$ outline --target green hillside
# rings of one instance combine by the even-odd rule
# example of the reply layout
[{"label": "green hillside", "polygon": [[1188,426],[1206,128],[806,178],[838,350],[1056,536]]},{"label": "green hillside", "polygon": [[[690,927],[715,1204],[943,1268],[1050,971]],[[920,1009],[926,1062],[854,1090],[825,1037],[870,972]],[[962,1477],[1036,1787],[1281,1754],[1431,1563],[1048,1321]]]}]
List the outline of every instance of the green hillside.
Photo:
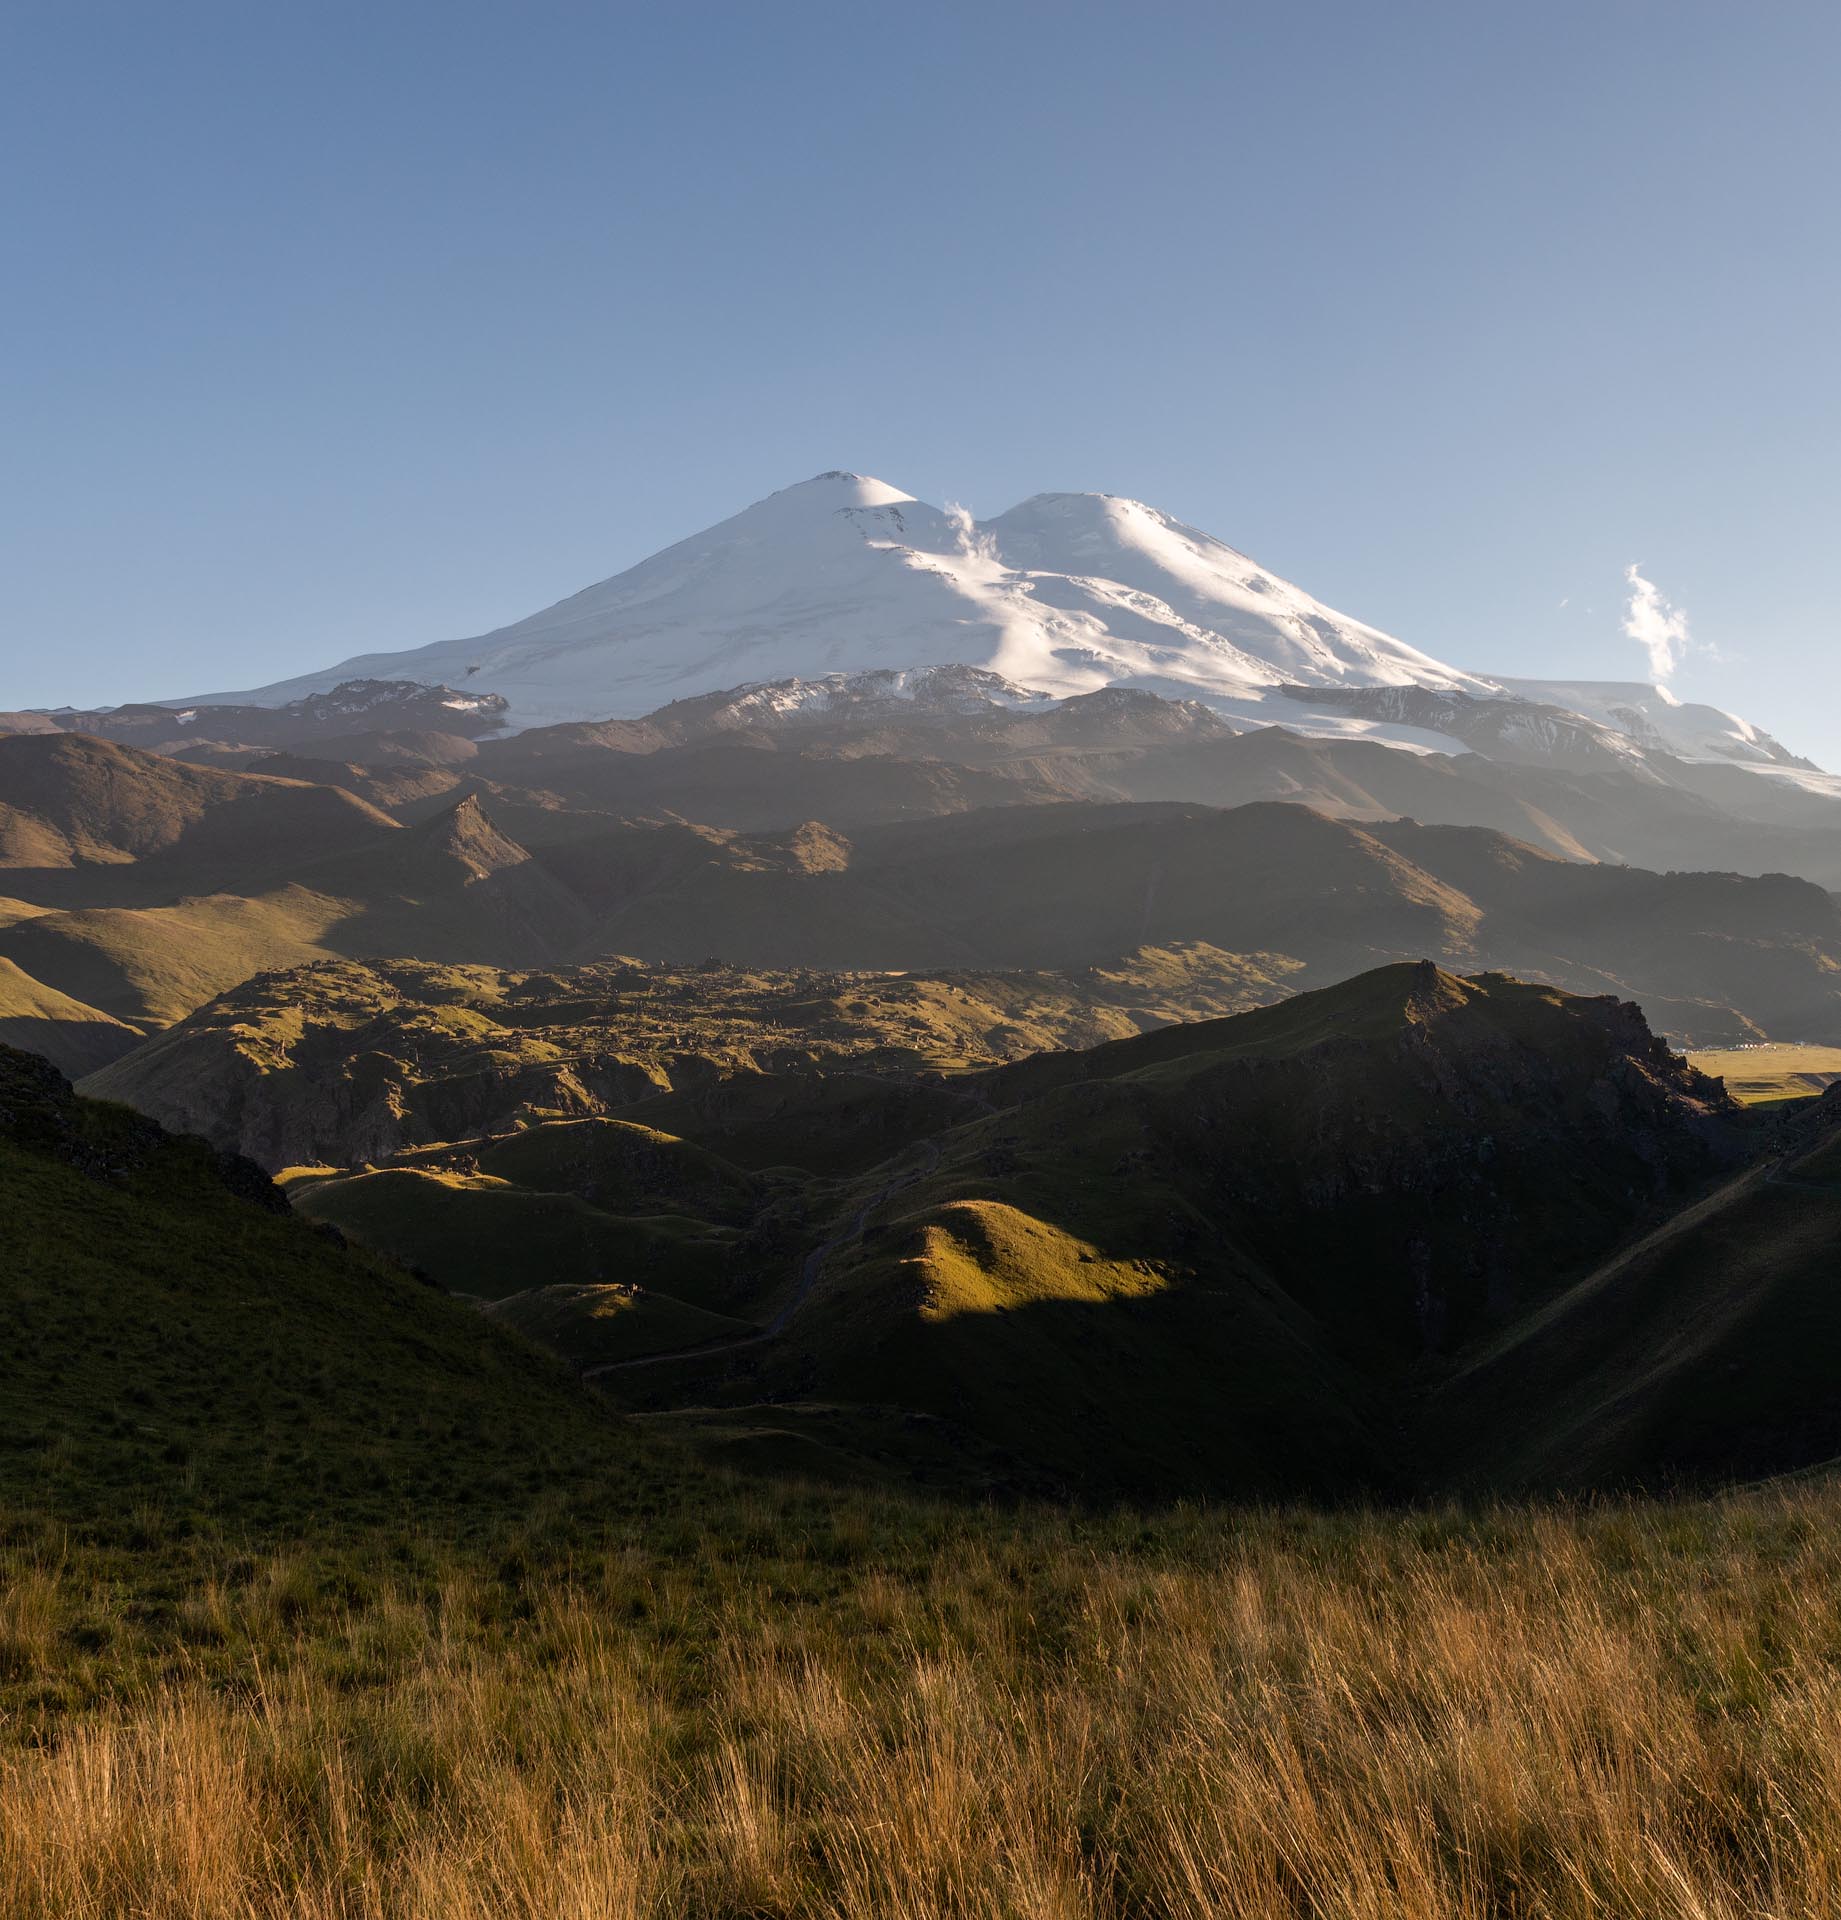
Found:
[{"label": "green hillside", "polygon": [[295,1217],[261,1172],[117,1107],[78,1100],[42,1060],[0,1047],[0,1207],[7,1225],[3,1269],[8,1338],[0,1344],[0,1504],[114,1538],[182,1539],[196,1525],[285,1530],[321,1514],[352,1530],[440,1513],[461,1524],[561,1481],[617,1475],[636,1456],[605,1413],[574,1389],[552,1359],[391,1264],[354,1251]]}]

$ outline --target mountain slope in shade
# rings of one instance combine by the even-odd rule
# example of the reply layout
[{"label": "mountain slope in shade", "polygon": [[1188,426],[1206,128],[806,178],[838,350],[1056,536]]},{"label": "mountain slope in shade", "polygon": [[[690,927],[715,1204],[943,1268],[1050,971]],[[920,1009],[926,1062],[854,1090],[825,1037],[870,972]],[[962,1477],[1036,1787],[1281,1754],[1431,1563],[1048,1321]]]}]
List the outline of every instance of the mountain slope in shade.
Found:
[{"label": "mountain slope in shade", "polygon": [[1765,1476],[1833,1460],[1841,1450],[1841,1396],[1835,1389],[1834,1355],[1841,1338],[1841,1293],[1835,1285],[1841,1247],[1841,1096],[1832,1089],[1807,1113],[1794,1114],[1775,1131],[1765,1158],[1699,1205],[1675,1217],[1572,1286],[1546,1309],[1487,1344],[1447,1383],[1429,1408],[1432,1443],[1467,1464],[1471,1483],[1584,1487],[1636,1482],[1651,1485]]},{"label": "mountain slope in shade", "polygon": [[333,670],[218,699],[275,703],[312,696],[354,678],[405,678],[501,692],[517,725],[642,714],[668,700],[746,681],[951,664],[990,668],[1034,694],[1067,695],[1121,682],[1197,693],[1253,716],[1288,682],[1314,686],[1414,684],[1486,694],[1491,686],[1327,607],[1221,542],[1143,503],[1104,495],[1041,494],[982,526],[960,511],[943,511],[876,480],[838,470],[786,490],[524,621],[479,637],[351,660]]},{"label": "mountain slope in shade", "polygon": [[293,1218],[284,1198],[257,1169],[118,1107],[79,1099],[47,1062],[0,1044],[0,1209],[6,1338],[0,1341],[0,1497],[10,1514],[43,1511],[81,1535],[117,1534],[137,1560],[148,1548],[146,1502],[158,1495],[157,1537],[181,1543],[213,1512],[243,1537],[269,1527],[292,1539],[316,1520],[400,1525],[403,1513],[473,1512],[481,1499],[525,1506],[529,1486],[639,1460],[635,1448],[543,1355],[500,1332],[470,1308]]},{"label": "mountain slope in shade", "polygon": [[146,861],[188,864],[196,881],[226,868],[271,867],[389,834],[396,823],[345,789],[193,766],[165,757],[81,735],[15,735],[0,739],[0,868],[31,870],[130,865]]}]

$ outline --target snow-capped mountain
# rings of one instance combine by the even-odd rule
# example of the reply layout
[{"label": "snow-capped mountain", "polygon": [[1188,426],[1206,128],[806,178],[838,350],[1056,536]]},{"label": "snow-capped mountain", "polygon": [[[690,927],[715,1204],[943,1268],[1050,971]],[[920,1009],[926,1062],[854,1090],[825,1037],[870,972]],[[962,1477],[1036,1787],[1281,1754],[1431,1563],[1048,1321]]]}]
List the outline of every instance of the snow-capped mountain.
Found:
[{"label": "snow-capped mountain", "polygon": [[515,624],[475,637],[348,659],[320,673],[186,703],[275,705],[323,694],[355,680],[406,680],[503,696],[507,729],[640,716],[673,701],[738,688],[808,687],[871,674],[882,694],[919,671],[949,665],[998,676],[1024,698],[1059,699],[1113,685],[1203,702],[1236,726],[1282,725],[1310,735],[1368,737],[1421,751],[1468,752],[1578,766],[1641,763],[1649,756],[1739,764],[1827,783],[1757,727],[1647,685],[1492,680],[1451,666],[1327,606],[1219,540],[1139,501],[1103,494],[1040,494],[984,523],[959,508],[937,508],[879,480],[836,470],[776,493],[727,520]]},{"label": "snow-capped mountain", "polygon": [[985,523],[931,506],[877,480],[837,471],[789,488],[611,578],[518,623],[478,637],[348,660],[326,671],[212,701],[290,701],[355,678],[406,678],[487,687],[508,699],[512,725],[639,715],[675,698],[749,683],[951,663],[986,668],[1019,685],[1062,697],[1117,683],[1198,698],[1256,721],[1282,685],[1420,685],[1487,695],[1491,686],[1329,608],[1221,542],[1139,502],[1104,495],[1042,494]]}]

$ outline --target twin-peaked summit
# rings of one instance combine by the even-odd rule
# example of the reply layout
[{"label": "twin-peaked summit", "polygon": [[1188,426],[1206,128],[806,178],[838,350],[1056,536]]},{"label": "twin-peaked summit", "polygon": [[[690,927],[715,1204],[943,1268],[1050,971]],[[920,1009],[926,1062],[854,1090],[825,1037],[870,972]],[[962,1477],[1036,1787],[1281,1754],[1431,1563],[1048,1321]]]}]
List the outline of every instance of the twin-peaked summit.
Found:
[{"label": "twin-peaked summit", "polygon": [[327,670],[243,693],[202,696],[198,709],[235,702],[261,707],[415,682],[445,707],[466,708],[488,697],[511,729],[641,716],[674,701],[736,689],[790,687],[800,701],[814,683],[908,680],[947,665],[994,677],[1025,703],[1124,687],[1205,703],[1236,728],[1277,725],[1317,737],[1362,736],[1423,751],[1472,752],[1591,770],[1639,771],[1647,756],[1752,766],[1841,798],[1841,788],[1750,724],[1712,708],[1685,706],[1660,687],[1491,680],[1448,665],[1323,603],[1223,542],[1141,501],[1100,493],[1041,493],[983,523],[958,506],[935,507],[879,480],[836,469],[794,486],[524,620],[476,637],[348,659]]},{"label": "twin-peaked summit", "polygon": [[1488,696],[1495,688],[1329,608],[1222,542],[1141,502],[1100,494],[1040,494],[985,523],[956,508],[939,509],[876,479],[836,470],[773,494],[729,519],[527,619],[483,636],[348,660],[327,671],[235,696],[261,702],[294,699],[364,675],[484,687],[506,696],[517,725],[642,714],[672,699],[757,682],[954,663],[989,669],[1026,688],[1062,696],[1120,684],[1197,697],[1260,721],[1281,687],[1413,686]]}]

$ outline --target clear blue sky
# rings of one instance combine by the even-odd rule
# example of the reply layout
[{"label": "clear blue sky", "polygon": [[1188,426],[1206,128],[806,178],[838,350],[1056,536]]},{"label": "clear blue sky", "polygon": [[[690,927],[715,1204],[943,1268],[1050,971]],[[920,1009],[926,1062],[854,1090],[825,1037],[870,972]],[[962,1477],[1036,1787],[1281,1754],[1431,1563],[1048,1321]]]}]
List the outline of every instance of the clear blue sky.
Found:
[{"label": "clear blue sky", "polygon": [[1226,538],[1334,604],[1458,663],[1485,670],[1640,677],[1643,655],[1619,630],[1625,565],[1638,561],[1721,657],[1691,656],[1676,690],[1737,708],[1841,769],[1841,601],[1836,597],[1841,11],[1831,4],[1592,0],[1590,4],[804,5],[301,4],[9,0],[0,10],[0,526],[0,706],[158,696],[257,682],[358,652],[475,632],[533,610],[791,481],[839,464],[990,514],[1037,490],[1098,489],[1142,496]]}]

